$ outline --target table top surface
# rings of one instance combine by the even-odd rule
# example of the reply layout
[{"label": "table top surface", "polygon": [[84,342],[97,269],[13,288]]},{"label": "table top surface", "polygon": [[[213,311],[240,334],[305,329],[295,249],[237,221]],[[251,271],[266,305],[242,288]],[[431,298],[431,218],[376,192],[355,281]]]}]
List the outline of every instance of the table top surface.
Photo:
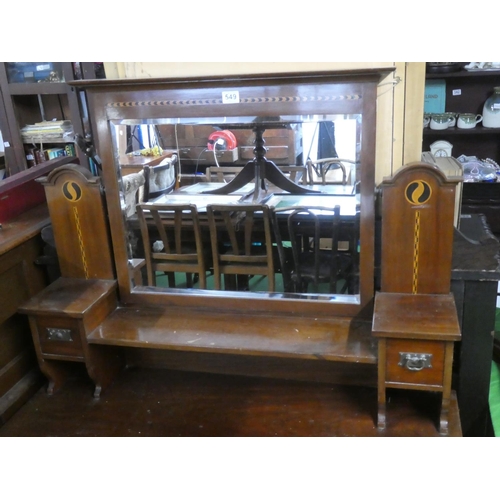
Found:
[{"label": "table top surface", "polygon": [[[221,183],[199,183],[194,185],[185,187],[173,193],[163,195],[151,202],[157,205],[195,204],[200,213],[206,212],[207,205],[211,204],[234,205],[256,204],[250,195],[253,191],[253,184],[248,184],[236,192],[229,194],[207,194],[203,191],[221,186]],[[341,217],[354,217],[359,211],[359,195],[352,194],[347,195],[343,189],[339,194],[306,194],[270,193],[259,202],[271,207],[292,209],[301,206],[312,207],[318,209],[333,209],[336,205],[340,206]]]}]

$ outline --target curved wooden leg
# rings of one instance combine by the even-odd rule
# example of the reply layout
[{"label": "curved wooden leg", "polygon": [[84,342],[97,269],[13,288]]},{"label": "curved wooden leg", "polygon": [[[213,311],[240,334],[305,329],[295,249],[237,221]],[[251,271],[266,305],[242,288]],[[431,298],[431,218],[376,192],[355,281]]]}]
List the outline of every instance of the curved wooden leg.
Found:
[{"label": "curved wooden leg", "polygon": [[46,391],[48,395],[52,395],[58,391],[64,384],[68,376],[68,371],[67,367],[58,362],[49,361],[42,359],[39,363],[39,367],[42,373],[48,380],[48,385]]},{"label": "curved wooden leg", "polygon": [[377,424],[377,428],[380,430],[385,430],[386,426],[386,405],[385,401],[380,403],[380,400],[378,405]]},{"label": "curved wooden leg", "polygon": [[444,436],[448,435],[449,431],[449,424],[448,426],[449,415],[450,399],[443,397],[440,414],[440,419],[439,430],[440,434]]},{"label": "curved wooden leg", "polygon": [[104,346],[88,345],[88,349],[85,358],[86,367],[89,376],[95,384],[94,397],[99,398],[101,394],[113,381],[115,377],[125,365],[123,356],[120,350],[115,349]]},{"label": "curved wooden leg", "polygon": [[386,338],[380,338],[378,345],[378,403],[377,424],[378,430],[385,430],[386,426],[386,390],[385,379],[386,371],[385,367],[386,363]]},{"label": "curved wooden leg", "polygon": [[449,429],[448,424],[451,394],[452,373],[453,355],[454,346],[453,342],[447,342],[445,346],[445,360],[444,364],[443,387],[442,401],[441,406],[439,431],[441,435],[448,435]]}]

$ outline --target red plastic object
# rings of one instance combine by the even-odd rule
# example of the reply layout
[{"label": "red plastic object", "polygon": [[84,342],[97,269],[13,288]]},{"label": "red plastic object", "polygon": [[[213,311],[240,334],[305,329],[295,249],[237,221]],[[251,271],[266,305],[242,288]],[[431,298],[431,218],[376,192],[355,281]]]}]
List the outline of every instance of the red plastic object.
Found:
[{"label": "red plastic object", "polygon": [[237,141],[235,135],[231,131],[227,130],[218,131],[214,132],[209,136],[208,140],[207,149],[212,151],[214,148],[214,144],[217,139],[222,138],[225,142],[227,146],[223,149],[230,150],[234,150],[237,146]]}]

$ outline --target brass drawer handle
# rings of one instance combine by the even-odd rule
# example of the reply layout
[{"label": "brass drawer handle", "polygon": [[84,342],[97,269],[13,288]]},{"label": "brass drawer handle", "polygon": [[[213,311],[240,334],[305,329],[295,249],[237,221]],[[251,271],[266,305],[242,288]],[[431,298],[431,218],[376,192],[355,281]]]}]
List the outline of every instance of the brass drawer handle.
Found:
[{"label": "brass drawer handle", "polygon": [[72,342],[73,340],[71,337],[71,330],[69,329],[53,328],[47,328],[48,336],[47,335],[48,340],[52,340]]},{"label": "brass drawer handle", "polygon": [[425,368],[432,368],[432,354],[431,354],[401,352],[399,353],[400,359],[398,365],[411,371],[419,371]]}]

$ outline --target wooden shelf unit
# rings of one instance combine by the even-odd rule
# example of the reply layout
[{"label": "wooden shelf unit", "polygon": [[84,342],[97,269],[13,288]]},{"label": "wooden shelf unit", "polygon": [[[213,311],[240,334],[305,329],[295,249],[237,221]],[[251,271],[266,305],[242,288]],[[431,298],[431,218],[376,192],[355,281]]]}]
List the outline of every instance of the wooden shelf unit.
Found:
[{"label": "wooden shelf unit", "polygon": [[[82,109],[84,105],[80,98],[78,90],[66,83],[75,79],[73,62],[62,62],[61,67],[65,82],[15,83],[9,83],[5,62],[0,64],[0,127],[5,145],[6,171],[7,175],[13,175],[28,168],[24,145],[29,144],[22,140],[20,129],[26,125],[45,120],[70,120],[73,126],[74,133],[84,137],[88,131],[84,119],[86,111]],[[81,165],[89,167],[88,157],[75,145],[75,151]],[[45,150],[52,146],[59,146],[63,143],[73,143],[73,139],[65,141],[61,140],[51,140],[42,144]],[[41,101],[44,112],[40,108]],[[95,78],[95,74],[88,77]],[[37,141],[34,145],[40,145]]]}]

